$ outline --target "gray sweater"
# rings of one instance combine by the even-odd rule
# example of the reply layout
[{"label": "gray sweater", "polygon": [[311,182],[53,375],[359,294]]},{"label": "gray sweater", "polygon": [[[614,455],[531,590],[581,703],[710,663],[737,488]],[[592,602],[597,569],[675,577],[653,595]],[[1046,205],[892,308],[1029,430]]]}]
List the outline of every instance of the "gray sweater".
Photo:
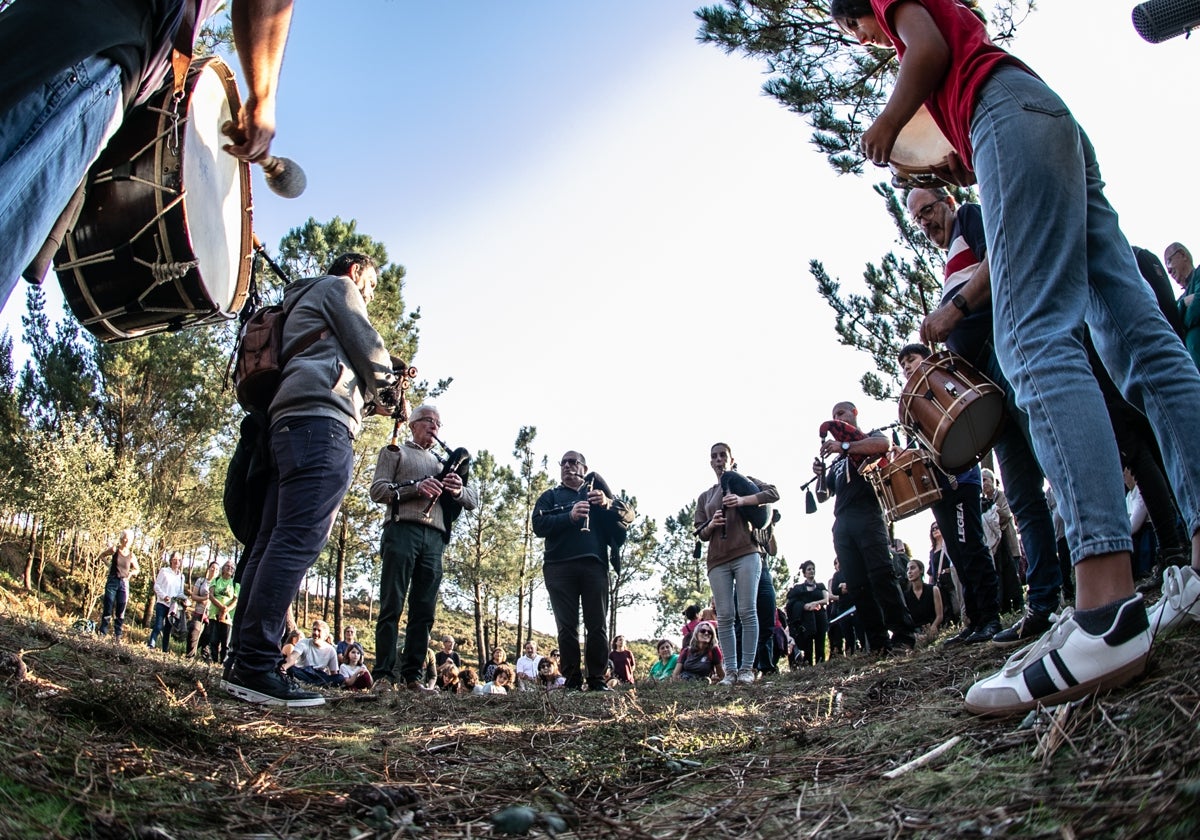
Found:
[{"label": "gray sweater", "polygon": [[283,334],[285,354],[292,351],[304,337],[324,330],[327,334],[288,360],[285,366],[279,389],[270,406],[270,421],[273,426],[285,418],[318,416],[339,420],[355,437],[361,428],[363,404],[369,399],[375,399],[378,390],[394,382],[390,356],[381,338],[369,321],[365,301],[354,283],[349,277],[327,275],[295,281],[285,289],[283,303],[287,316]]}]

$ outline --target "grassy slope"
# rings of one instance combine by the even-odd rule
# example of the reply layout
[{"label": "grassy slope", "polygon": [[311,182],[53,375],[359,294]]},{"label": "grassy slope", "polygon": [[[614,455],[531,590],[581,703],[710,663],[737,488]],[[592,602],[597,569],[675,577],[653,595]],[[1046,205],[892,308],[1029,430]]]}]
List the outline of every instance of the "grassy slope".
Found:
[{"label": "grassy slope", "polygon": [[[216,670],[133,646],[77,636],[9,588],[0,597],[0,837],[467,837],[496,835],[490,817],[512,804],[529,805],[541,813],[535,834],[562,818],[570,836],[640,838],[783,836],[848,837],[1196,837],[1200,825],[1200,625],[1158,645],[1147,676],[1132,686],[1023,729],[1019,720],[984,721],[961,711],[961,695],[977,673],[996,668],[1004,655],[994,649],[925,650],[893,661],[855,657],[735,690],[673,684],[605,694],[523,694],[497,698],[399,695],[376,700],[349,700],[291,713],[246,706],[220,694]],[[890,781],[882,774],[956,736],[962,739],[940,760]],[[30,674],[18,681],[13,655],[21,651]]]}]

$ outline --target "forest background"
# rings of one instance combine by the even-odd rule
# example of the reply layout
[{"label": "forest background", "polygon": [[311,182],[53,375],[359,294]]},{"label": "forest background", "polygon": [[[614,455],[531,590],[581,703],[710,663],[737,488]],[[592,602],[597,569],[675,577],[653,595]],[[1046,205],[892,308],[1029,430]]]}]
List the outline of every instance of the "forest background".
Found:
[{"label": "forest background", "polygon": [[[896,382],[887,357],[933,290],[939,262],[896,214],[892,193],[852,155],[853,138],[889,87],[888,56],[851,48],[829,27],[821,3],[727,3],[696,18],[694,4],[661,1],[623,16],[606,4],[434,7],[424,3],[307,3],[297,14],[281,91],[279,152],[299,158],[309,171],[310,192],[292,204],[256,190],[255,226],[294,276],[313,273],[341,247],[374,247],[389,267],[372,316],[398,353],[408,354],[428,379],[420,391],[442,407],[448,443],[470,447],[492,502],[486,517],[459,526],[447,601],[477,611],[481,630],[503,618],[550,627],[536,572],[539,551],[520,513],[555,474],[551,465],[566,448],[580,448],[612,485],[636,497],[643,516],[632,539],[615,612],[622,632],[645,637],[673,627],[681,604],[706,597],[702,569],[690,563],[689,504],[711,481],[706,452],[713,439],[730,440],[743,469],[781,488],[783,580],[809,557],[830,574],[829,511],[802,515],[800,490],[816,447],[816,428],[836,399],[861,398],[865,426],[892,422]],[[231,333],[198,330],[121,346],[99,347],[63,313],[52,285],[6,305],[14,345],[6,348],[2,505],[31,546],[28,583],[37,588],[47,560],[77,580],[80,613],[96,608],[95,559],[117,529],[133,524],[152,568],[173,547],[193,561],[235,553],[217,502],[238,414],[222,384]],[[1123,3],[1043,3],[1026,19],[1024,4],[987,4],[998,34],[1020,22],[1012,48],[1062,92],[1091,133],[1132,240],[1155,250],[1187,234],[1194,167],[1184,148],[1196,124],[1174,83],[1194,71],[1194,45],[1182,39],[1151,47],[1135,36]],[[364,499],[374,455],[391,429],[375,420],[362,438],[355,488],[309,586],[336,610],[346,598],[372,595],[380,512]],[[859,78],[859,92],[835,97],[836,113],[804,112],[804,73],[822,64]],[[348,58],[333,70],[321,59],[329,33],[344,33]],[[920,555],[928,522],[916,516],[897,530]],[[857,108],[858,121],[842,126],[827,122]],[[838,334],[837,321],[871,330]]]}]

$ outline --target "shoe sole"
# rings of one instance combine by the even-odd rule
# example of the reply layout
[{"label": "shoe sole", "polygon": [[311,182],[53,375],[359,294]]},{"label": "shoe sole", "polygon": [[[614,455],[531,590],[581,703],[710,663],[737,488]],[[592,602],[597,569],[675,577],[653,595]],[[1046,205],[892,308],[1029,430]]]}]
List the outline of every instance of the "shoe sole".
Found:
[{"label": "shoe sole", "polygon": [[288,708],[302,708],[322,705],[326,702],[323,697],[306,698],[287,700],[268,695],[222,679],[220,687],[232,696],[250,703],[261,705],[281,706]]},{"label": "shoe sole", "polygon": [[1139,677],[1144,673],[1150,655],[1148,651],[1145,655],[1117,670],[1087,682],[1076,685],[1062,691],[1021,703],[1003,707],[991,707],[974,704],[968,701],[964,703],[966,709],[971,713],[982,716],[1003,716],[1026,712],[1040,707],[1051,707],[1082,698],[1094,693],[1098,693],[1121,687]]}]

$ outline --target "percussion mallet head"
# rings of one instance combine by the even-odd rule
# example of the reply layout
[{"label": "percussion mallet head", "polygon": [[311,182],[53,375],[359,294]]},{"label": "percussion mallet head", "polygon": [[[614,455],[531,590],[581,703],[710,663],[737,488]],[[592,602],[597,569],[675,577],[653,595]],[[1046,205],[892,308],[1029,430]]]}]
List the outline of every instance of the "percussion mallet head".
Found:
[{"label": "percussion mallet head", "polygon": [[262,167],[268,187],[279,196],[286,198],[295,198],[300,196],[305,190],[307,183],[306,175],[301,167],[289,158],[269,156],[256,162]]}]

